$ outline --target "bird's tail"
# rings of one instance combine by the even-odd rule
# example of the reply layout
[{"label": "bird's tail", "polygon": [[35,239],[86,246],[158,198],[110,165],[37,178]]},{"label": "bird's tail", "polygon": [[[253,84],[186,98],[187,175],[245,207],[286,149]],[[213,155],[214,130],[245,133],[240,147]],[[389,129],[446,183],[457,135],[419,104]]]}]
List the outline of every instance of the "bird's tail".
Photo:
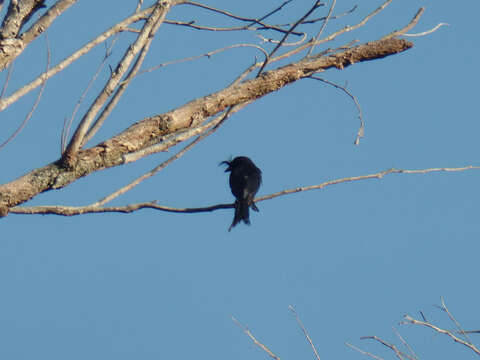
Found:
[{"label": "bird's tail", "polygon": [[249,214],[249,205],[247,201],[236,201],[235,204],[235,213],[233,221],[228,231],[229,231],[240,222],[243,220],[244,224],[250,225]]}]

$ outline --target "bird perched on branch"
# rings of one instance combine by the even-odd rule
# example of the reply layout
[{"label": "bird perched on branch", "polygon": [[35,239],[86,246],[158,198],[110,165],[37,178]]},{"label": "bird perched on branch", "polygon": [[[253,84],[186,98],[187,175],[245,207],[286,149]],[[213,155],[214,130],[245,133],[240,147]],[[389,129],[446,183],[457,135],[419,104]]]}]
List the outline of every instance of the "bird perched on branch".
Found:
[{"label": "bird perched on branch", "polygon": [[262,171],[254,164],[250,158],[243,156],[239,156],[230,161],[223,161],[219,164],[224,164],[228,166],[224,172],[230,172],[229,182],[232,194],[236,197],[235,206],[235,213],[233,221],[228,230],[229,231],[241,221],[248,225],[250,224],[249,215],[249,207],[258,212],[259,210],[253,201],[254,197],[258,190],[262,181]]}]

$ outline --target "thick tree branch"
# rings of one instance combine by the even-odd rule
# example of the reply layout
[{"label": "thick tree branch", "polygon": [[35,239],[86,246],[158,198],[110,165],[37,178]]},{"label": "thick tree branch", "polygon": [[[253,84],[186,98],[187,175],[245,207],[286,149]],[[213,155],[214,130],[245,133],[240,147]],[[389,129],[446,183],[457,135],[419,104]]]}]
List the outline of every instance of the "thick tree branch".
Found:
[{"label": "thick tree branch", "polygon": [[[8,209],[30,199],[41,192],[64,187],[79,178],[99,170],[124,164],[124,155],[144,149],[149,146],[162,142],[162,137],[176,132],[194,127],[200,123],[232,106],[249,102],[264,96],[298,80],[308,77],[317,72],[324,71],[331,68],[342,69],[353,64],[381,58],[401,52],[411,48],[413,44],[403,39],[389,38],[370,42],[338,53],[323,57],[308,58],[265,73],[255,79],[243,81],[239,84],[234,84],[216,93],[192,101],[178,108],[166,113],[147,118],[137,123],[118,135],[94,147],[79,151],[76,155],[72,164],[67,169],[58,161],[33,171],[9,183],[0,186],[0,215],[8,213]],[[174,145],[176,142],[166,142],[164,147],[159,146],[158,151],[163,151]]]},{"label": "thick tree branch", "polygon": [[11,1],[8,12],[4,19],[0,33],[0,70],[5,69],[15,58],[19,56],[28,45],[51,25],[53,21],[78,0],[62,0],[58,1],[37,21],[25,32],[20,35],[19,33],[22,27],[35,12],[44,6],[44,0],[24,0],[22,1]]}]

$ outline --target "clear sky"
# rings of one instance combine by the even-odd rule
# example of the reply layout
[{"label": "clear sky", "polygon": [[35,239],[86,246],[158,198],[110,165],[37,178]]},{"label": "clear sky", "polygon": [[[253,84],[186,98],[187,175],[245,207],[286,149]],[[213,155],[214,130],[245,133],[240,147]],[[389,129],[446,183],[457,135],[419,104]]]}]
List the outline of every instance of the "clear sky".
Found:
[{"label": "clear sky", "polygon": [[[251,213],[251,226],[240,225],[227,233],[233,214],[231,209],[202,214],[169,214],[146,209],[129,215],[107,214],[71,217],[10,215],[0,221],[0,359],[33,359],[262,359],[266,357],[230,318],[234,316],[281,358],[312,359],[313,353],[287,306],[294,305],[323,359],[360,359],[365,357],[344,345],[346,341],[385,358],[395,357],[387,348],[359,337],[373,334],[402,346],[391,327],[396,327],[421,358],[471,359],[473,352],[426,328],[398,325],[405,313],[418,318],[420,309],[432,323],[454,330],[444,313],[435,307],[442,298],[466,330],[480,329],[478,266],[480,228],[478,192],[480,170],[416,175],[401,174],[286,196],[259,203],[260,213]],[[232,201],[227,175],[217,163],[232,156],[247,155],[264,171],[260,195],[343,177],[363,175],[392,168],[415,169],[479,165],[478,64],[480,45],[478,34],[479,1],[396,1],[359,31],[343,36],[333,45],[374,40],[408,23],[421,5],[427,10],[413,32],[423,32],[442,22],[451,24],[427,36],[409,39],[416,45],[406,53],[321,74],[326,79],[343,84],[359,99],[366,123],[365,136],[359,147],[353,145],[359,123],[354,103],[340,91],[314,80],[303,80],[255,102],[228,120],[219,130],[165,170],[113,202],[118,205],[155,200],[164,205],[180,207],[205,206]],[[148,116],[158,114],[225,87],[261,53],[243,47],[193,62],[174,65],[137,77],[91,146]],[[0,184],[59,158],[61,128],[105,53],[103,45],[49,81],[37,111],[20,135],[0,153]],[[83,1],[70,8],[48,31],[53,65],[134,10],[137,1]],[[173,152],[158,154],[129,165],[93,174],[62,190],[39,195],[27,205],[59,204],[86,205],[110,193],[171,156]],[[240,42],[261,44],[256,32],[232,33],[201,32],[164,24],[154,41],[144,68]],[[42,36],[15,62],[8,94],[37,76],[45,67],[45,40]],[[203,1],[244,16],[262,16],[281,1]],[[33,93],[1,113],[2,141],[19,125],[36,97]],[[181,6],[169,13],[168,19],[197,20],[199,24],[225,26],[232,23],[193,7]],[[330,23],[325,34],[357,22],[382,2],[361,0],[355,13]],[[291,22],[312,6],[313,0],[294,0],[270,22]],[[106,67],[79,110],[82,115],[110,73]],[[114,64],[134,35],[123,34],[106,63]],[[337,0],[336,14],[350,10],[356,1]],[[317,33],[319,24],[303,28],[311,34]],[[480,344],[480,334],[471,334],[472,341]],[[316,12],[319,16],[327,14],[327,5]]]}]

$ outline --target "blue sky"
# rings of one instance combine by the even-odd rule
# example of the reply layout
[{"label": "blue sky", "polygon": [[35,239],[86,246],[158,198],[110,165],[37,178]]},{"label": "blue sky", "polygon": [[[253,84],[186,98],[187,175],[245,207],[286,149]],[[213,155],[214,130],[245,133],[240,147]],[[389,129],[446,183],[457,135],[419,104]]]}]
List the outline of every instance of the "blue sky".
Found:
[{"label": "blue sky", "polygon": [[[233,214],[230,209],[203,214],[171,214],[145,210],[128,215],[106,214],[71,217],[10,215],[1,219],[0,264],[0,357],[13,360],[30,358],[179,359],[198,357],[241,359],[261,359],[268,356],[252,344],[230,318],[234,316],[281,358],[310,358],[314,355],[287,306],[294,305],[323,359],[365,357],[344,345],[346,341],[388,359],[395,355],[380,345],[358,338],[374,334],[401,346],[391,327],[395,326],[421,358],[471,359],[473,352],[428,329],[398,324],[405,313],[417,317],[420,309],[434,323],[453,330],[445,314],[436,308],[441,296],[465,329],[480,329],[478,274],[479,235],[478,169],[464,172],[415,175],[390,175],[382,179],[348,183],[258,203],[261,212],[251,214],[252,226],[240,225],[227,233]],[[415,169],[478,165],[478,60],[480,53],[477,25],[480,2],[463,2],[461,7],[446,1],[396,1],[357,32],[345,35],[333,45],[374,40],[407,24],[421,5],[427,10],[413,32],[426,31],[442,21],[451,24],[428,36],[410,39],[416,46],[402,54],[321,74],[325,78],[345,85],[359,99],[366,123],[365,136],[359,147],[353,145],[359,123],[353,102],[338,90],[312,80],[300,81],[253,103],[235,115],[215,133],[163,171],[113,202],[118,205],[154,200],[167,206],[196,207],[232,201],[227,175],[217,163],[232,156],[249,155],[263,171],[263,183],[259,195],[343,177],[363,175],[391,168]],[[244,47],[194,62],[174,65],[137,77],[91,146],[146,117],[163,112],[225,87],[260,54]],[[48,82],[37,112],[20,135],[0,153],[0,184],[59,158],[61,128],[104,54],[102,45]],[[80,46],[132,12],[137,1],[80,1],[59,18],[47,33],[54,65]],[[61,190],[36,196],[28,205],[58,204],[87,206],[170,157],[172,153],[161,153],[135,163],[90,175]],[[210,33],[164,25],[154,41],[144,67],[202,53],[238,42],[260,43],[255,33]],[[42,36],[16,62],[9,88],[10,92],[37,76],[45,67],[45,42]],[[246,16],[260,16],[278,5],[280,1],[210,1],[204,2]],[[30,108],[36,94],[29,95],[2,113],[2,140],[16,128]],[[186,5],[174,9],[167,18],[228,26],[229,21]],[[362,1],[352,15],[330,23],[326,33],[354,23],[377,7],[381,1]],[[272,22],[292,21],[312,6],[312,1],[294,0]],[[113,65],[134,35],[122,34],[108,63]],[[107,66],[80,109],[85,111],[109,74]],[[336,14],[352,8],[355,1],[337,1]],[[304,30],[315,34],[318,27],[310,26]],[[327,5],[315,13],[325,15]],[[470,338],[479,345],[478,334]]]}]

